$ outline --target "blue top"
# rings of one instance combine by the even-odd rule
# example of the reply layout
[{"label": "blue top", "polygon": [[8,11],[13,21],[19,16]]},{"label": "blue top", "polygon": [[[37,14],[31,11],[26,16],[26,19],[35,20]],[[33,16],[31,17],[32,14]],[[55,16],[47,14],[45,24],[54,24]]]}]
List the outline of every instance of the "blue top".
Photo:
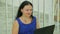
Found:
[{"label": "blue top", "polygon": [[34,34],[34,30],[36,29],[36,17],[33,17],[33,19],[30,24],[26,24],[22,23],[22,22],[19,18],[15,19],[18,21],[19,26],[19,30],[18,34]]}]

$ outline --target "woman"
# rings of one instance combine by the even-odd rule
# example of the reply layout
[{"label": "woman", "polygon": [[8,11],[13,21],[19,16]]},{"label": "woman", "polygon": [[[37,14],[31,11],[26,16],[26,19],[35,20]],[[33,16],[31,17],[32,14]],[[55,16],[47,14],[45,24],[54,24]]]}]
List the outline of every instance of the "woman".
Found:
[{"label": "woman", "polygon": [[14,22],[12,30],[12,34],[34,34],[34,30],[40,28],[39,23],[37,23],[37,21],[36,17],[35,17],[32,15],[33,11],[32,13],[33,9],[33,5],[28,1],[24,1],[24,3],[23,1],[18,10],[18,11],[16,19]]}]

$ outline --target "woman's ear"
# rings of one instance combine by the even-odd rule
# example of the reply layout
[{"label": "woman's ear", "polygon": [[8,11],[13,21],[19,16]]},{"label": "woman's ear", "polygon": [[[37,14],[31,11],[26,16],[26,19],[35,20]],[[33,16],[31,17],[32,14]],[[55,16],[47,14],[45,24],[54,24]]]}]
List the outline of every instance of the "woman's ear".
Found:
[{"label": "woman's ear", "polygon": [[21,12],[23,12],[23,9],[21,9]]}]

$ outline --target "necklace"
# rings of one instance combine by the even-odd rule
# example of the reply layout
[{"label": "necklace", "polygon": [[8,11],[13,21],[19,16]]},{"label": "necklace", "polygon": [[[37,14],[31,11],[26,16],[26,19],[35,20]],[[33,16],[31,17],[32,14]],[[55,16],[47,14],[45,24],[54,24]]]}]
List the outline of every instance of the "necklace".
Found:
[{"label": "necklace", "polygon": [[27,24],[31,22],[33,20],[30,18],[21,17],[22,21]]}]

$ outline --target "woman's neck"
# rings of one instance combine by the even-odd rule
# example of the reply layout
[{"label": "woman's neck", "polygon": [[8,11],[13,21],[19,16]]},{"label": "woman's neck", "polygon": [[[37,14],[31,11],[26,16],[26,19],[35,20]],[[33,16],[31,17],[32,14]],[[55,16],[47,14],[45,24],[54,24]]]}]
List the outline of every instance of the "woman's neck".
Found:
[{"label": "woman's neck", "polygon": [[31,17],[27,17],[22,15],[20,18],[21,18],[21,21],[22,19],[25,23],[29,23],[33,20],[32,19]]},{"label": "woman's neck", "polygon": [[27,20],[31,18],[32,17],[28,17],[24,15],[21,16],[22,18]]}]

